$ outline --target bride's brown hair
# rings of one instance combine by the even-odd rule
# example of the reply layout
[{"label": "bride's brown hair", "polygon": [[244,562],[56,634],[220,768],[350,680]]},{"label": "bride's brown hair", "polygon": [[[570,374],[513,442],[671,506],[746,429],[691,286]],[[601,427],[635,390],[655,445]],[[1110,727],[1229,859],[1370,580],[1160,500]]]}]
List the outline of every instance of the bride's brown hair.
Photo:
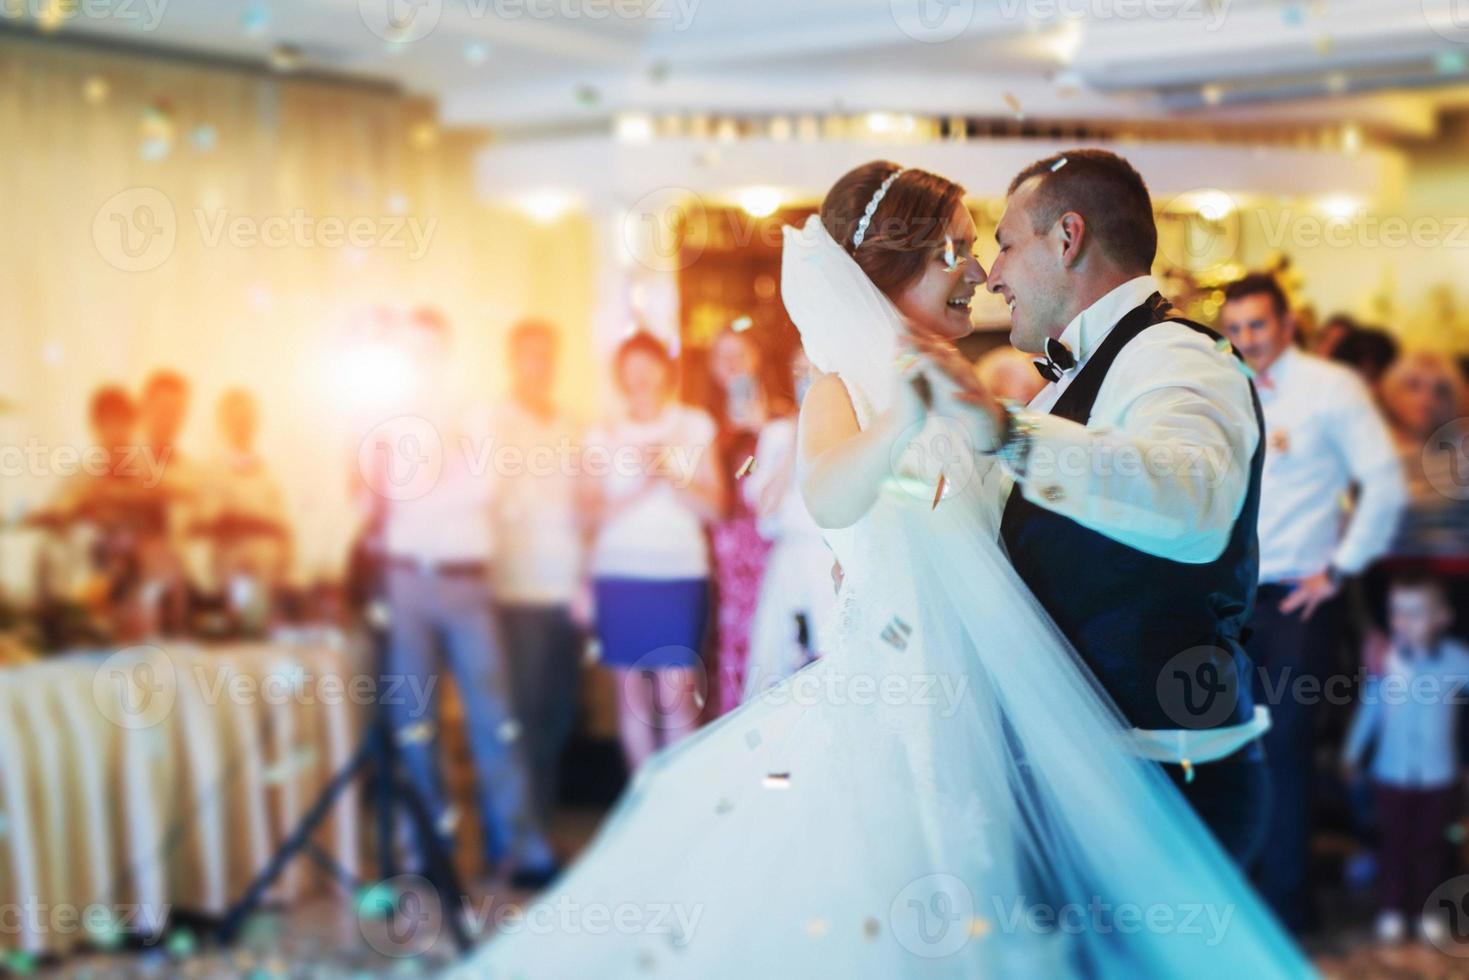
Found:
[{"label": "bride's brown hair", "polygon": [[869,222],[860,247],[854,247],[854,238],[866,208],[885,180],[900,169],[897,163],[881,160],[863,164],[845,174],[832,187],[821,204],[820,218],[827,231],[855,260],[873,283],[892,299],[923,274],[924,265],[945,242],[945,229],[956,206],[960,206],[965,192],[962,186],[935,174],[917,169],[904,170],[891,184]]}]

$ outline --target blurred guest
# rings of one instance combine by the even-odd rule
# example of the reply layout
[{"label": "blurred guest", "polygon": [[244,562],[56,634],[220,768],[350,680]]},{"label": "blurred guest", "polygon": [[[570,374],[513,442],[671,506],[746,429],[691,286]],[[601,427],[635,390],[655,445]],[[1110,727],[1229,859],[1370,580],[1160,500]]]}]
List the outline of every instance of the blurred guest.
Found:
[{"label": "blurred guest", "polygon": [[522,755],[521,725],[513,713],[504,647],[493,613],[491,578],[495,546],[492,497],[494,475],[469,448],[484,437],[484,414],[460,406],[447,390],[449,327],[436,311],[419,311],[410,318],[403,337],[416,388],[407,412],[374,429],[377,444],[371,447],[369,485],[386,504],[383,527],[390,629],[382,692],[397,694],[383,703],[407,772],[428,805],[447,846],[446,806],[437,770],[439,701],[435,684],[440,652],[452,671],[464,709],[466,734],[476,773],[487,865],[493,869],[508,863],[512,885],[538,888],[556,872],[553,855],[536,819]]},{"label": "blurred guest", "polygon": [[[1469,560],[1469,493],[1453,495],[1443,492],[1445,487],[1469,489],[1469,477],[1462,471],[1466,454],[1462,445],[1449,438],[1432,439],[1436,433],[1469,410],[1466,388],[1450,358],[1427,352],[1412,352],[1401,357],[1388,369],[1381,384],[1381,399],[1398,446],[1408,483],[1409,501],[1387,554],[1395,558],[1440,558]],[[1447,430],[1448,436],[1469,437],[1469,425],[1460,430]]]},{"label": "blurred guest", "polygon": [[[100,451],[99,466],[90,466],[65,481],[45,507],[29,516],[26,523],[50,532],[39,553],[38,582],[47,646],[65,647],[75,640],[133,642],[152,632],[152,624],[138,602],[143,540],[163,538],[167,516],[148,486],[160,476],[136,445],[137,410],[132,399],[120,385],[98,387],[90,400],[88,416],[94,447]],[[58,604],[77,598],[91,614],[97,631],[93,636],[90,625],[83,637],[72,636]],[[85,561],[74,561],[78,531],[84,543]]]},{"label": "blurred guest", "polygon": [[718,430],[716,445],[719,473],[726,480],[730,511],[712,527],[717,606],[718,690],[721,713],[738,705],[743,694],[752,626],[770,544],[759,532],[757,513],[743,494],[734,492],[737,483],[748,473],[747,461],[752,458],[763,427],[770,419],[790,412],[789,402],[775,397],[762,377],[762,355],[751,334],[725,329],[711,344],[708,363],[715,394],[714,414]]},{"label": "blurred guest", "polygon": [[[1290,929],[1307,929],[1311,914],[1307,884],[1312,803],[1314,699],[1279,696],[1300,677],[1320,678],[1339,638],[1341,579],[1359,573],[1388,547],[1405,495],[1402,474],[1390,435],[1364,383],[1348,369],[1292,347],[1295,326],[1282,289],[1269,275],[1250,275],[1226,287],[1221,328],[1254,371],[1265,422],[1266,446],[1259,517],[1260,581],[1247,649],[1256,666],[1255,697],[1273,713],[1273,726],[1263,738],[1272,787],[1270,829],[1256,875],[1261,891]],[[1354,511],[1345,502],[1353,485],[1359,491]]]},{"label": "blurred guest", "polygon": [[290,558],[287,518],[281,487],[256,449],[259,409],[252,394],[236,387],[223,393],[217,405],[217,421],[223,449],[213,466],[204,511],[202,532],[212,540],[214,555],[214,582],[224,590],[229,609],[261,626],[272,594],[285,580]]},{"label": "blurred guest", "polygon": [[988,351],[975,362],[975,370],[981,381],[998,399],[1013,401],[1023,405],[1027,404],[1049,382],[1037,371],[1034,359],[1017,349],[1006,344]]},{"label": "blurred guest", "polygon": [[616,422],[587,434],[586,477],[579,485],[583,506],[595,529],[591,566],[602,661],[616,671],[622,695],[619,728],[628,764],[635,769],[657,750],[690,733],[696,725],[705,695],[699,672],[700,651],[708,624],[710,565],[704,527],[724,513],[726,492],[714,459],[715,424],[705,412],[676,402],[676,364],[663,344],[649,333],[637,333],[620,344],[612,366],[626,411]]},{"label": "blurred guest", "polygon": [[1369,745],[1374,749],[1370,770],[1381,823],[1378,938],[1389,943],[1403,939],[1408,915],[1420,914],[1420,931],[1424,938],[1439,944],[1448,934],[1445,922],[1425,905],[1434,889],[1453,873],[1450,829],[1460,814],[1459,782],[1462,770],[1458,756],[1458,712],[1469,677],[1469,647],[1444,636],[1453,615],[1443,587],[1434,577],[1405,575],[1394,579],[1388,592],[1391,647],[1383,673],[1367,683],[1343,751],[1344,776],[1350,781]]},{"label": "blurred guest", "polygon": [[558,344],[557,328],[542,320],[525,320],[512,328],[507,344],[511,398],[496,411],[492,429],[498,451],[514,450],[515,468],[500,470],[497,506],[498,557],[495,563],[495,592],[508,655],[516,708],[522,725],[534,799],[544,825],[556,798],[560,756],[575,724],[580,689],[582,636],[570,613],[580,574],[581,550],[575,507],[575,483],[569,461],[578,439],[577,425],[554,401]]},{"label": "blurred guest", "polygon": [[1336,349],[1344,339],[1358,330],[1358,325],[1354,318],[1344,313],[1336,313],[1329,317],[1310,340],[1310,349],[1320,357],[1331,358]]},{"label": "blurred guest", "polygon": [[1330,354],[1331,359],[1350,367],[1365,381],[1369,388],[1375,391],[1379,382],[1389,366],[1396,359],[1398,352],[1397,342],[1386,332],[1377,328],[1359,327],[1340,338]]},{"label": "blurred guest", "polygon": [[138,405],[139,434],[145,451],[163,475],[153,490],[167,510],[167,538],[149,540],[143,550],[144,602],[156,610],[159,626],[164,633],[178,633],[186,629],[191,587],[207,586],[210,580],[208,547],[190,538],[189,531],[200,515],[199,507],[205,484],[205,473],[179,447],[178,440],[188,414],[190,385],[178,372],[163,368],[150,375],[143,386]]},{"label": "blurred guest", "polygon": [[[762,429],[755,452],[755,466],[739,487],[747,505],[758,514],[760,534],[773,543],[761,584],[751,636],[749,661],[742,696],[748,700],[801,668],[822,651],[822,628],[836,600],[830,579],[833,557],[803,501],[795,478],[797,418],[787,415],[771,421]],[[791,358],[798,403],[814,377],[814,368],[799,347]]]}]

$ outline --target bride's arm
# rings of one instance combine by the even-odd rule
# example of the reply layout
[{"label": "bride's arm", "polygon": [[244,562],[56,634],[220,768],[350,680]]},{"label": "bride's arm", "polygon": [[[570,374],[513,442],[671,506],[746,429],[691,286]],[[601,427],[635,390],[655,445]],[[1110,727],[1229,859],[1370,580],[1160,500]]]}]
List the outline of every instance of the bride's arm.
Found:
[{"label": "bride's arm", "polygon": [[826,374],[814,382],[804,398],[799,416],[798,473],[800,490],[807,509],[820,527],[830,529],[850,526],[866,513],[877,497],[881,482],[890,474],[894,452],[900,439],[916,436],[916,423],[924,418],[925,407],[906,381],[899,383],[892,408],[874,418],[866,430],[860,427],[845,385],[836,374]]}]

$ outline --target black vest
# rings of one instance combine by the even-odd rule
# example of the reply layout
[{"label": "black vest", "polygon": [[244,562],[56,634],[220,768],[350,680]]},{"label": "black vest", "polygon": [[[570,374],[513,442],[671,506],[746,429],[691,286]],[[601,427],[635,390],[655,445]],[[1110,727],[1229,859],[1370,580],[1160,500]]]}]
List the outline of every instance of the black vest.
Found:
[{"label": "black vest", "polygon": [[[1247,722],[1253,713],[1250,666],[1240,640],[1254,602],[1258,569],[1257,521],[1264,450],[1263,416],[1252,385],[1254,415],[1262,434],[1251,461],[1247,496],[1222,555],[1207,564],[1183,563],[1144,553],[1029,502],[1019,490],[1009,494],[1000,534],[1015,568],[1132,724],[1145,729],[1212,728]],[[1218,335],[1201,325],[1172,317],[1169,303],[1156,293],[1145,304],[1129,312],[1103,340],[1053,406],[1050,414],[1086,425],[1105,376],[1121,350],[1145,330],[1169,319],[1218,340]]]}]

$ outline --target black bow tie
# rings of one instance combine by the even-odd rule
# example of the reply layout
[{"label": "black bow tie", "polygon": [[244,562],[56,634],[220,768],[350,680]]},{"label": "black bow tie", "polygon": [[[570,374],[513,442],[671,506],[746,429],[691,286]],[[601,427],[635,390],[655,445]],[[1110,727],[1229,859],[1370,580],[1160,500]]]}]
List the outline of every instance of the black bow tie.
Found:
[{"label": "black bow tie", "polygon": [[1034,364],[1039,373],[1047,380],[1053,383],[1059,381],[1064,374],[1076,365],[1075,355],[1063,344],[1054,338],[1047,338],[1045,342],[1045,356],[1034,360]]}]

